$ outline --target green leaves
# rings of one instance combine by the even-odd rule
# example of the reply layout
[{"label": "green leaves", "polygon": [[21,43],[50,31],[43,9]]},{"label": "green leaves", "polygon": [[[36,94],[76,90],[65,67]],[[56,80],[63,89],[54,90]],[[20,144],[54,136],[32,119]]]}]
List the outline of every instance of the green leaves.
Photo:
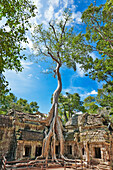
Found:
[{"label": "green leaves", "polygon": [[102,89],[99,89],[98,92],[97,99],[96,99],[100,106],[105,107],[113,108],[113,81],[112,81],[110,82],[108,83],[110,84],[104,84]]},{"label": "green leaves", "polygon": [[84,104],[83,104],[87,112],[91,114],[93,113],[97,113],[97,109],[99,108],[96,101],[96,98],[92,96],[89,96],[84,99]]},{"label": "green leaves", "polygon": [[[29,25],[29,17],[30,19],[33,15],[34,17],[34,11],[36,7],[29,2],[31,1],[21,0],[16,0],[18,1],[10,0],[1,0],[0,5],[0,20],[5,19],[5,23],[6,22],[0,29],[0,70],[0,74],[4,74],[2,73],[6,70],[4,69],[14,69],[17,71],[22,71],[21,63],[20,60],[22,59],[26,59],[23,57],[25,56],[20,54],[23,49],[24,51],[24,49],[21,44],[23,42],[27,42],[26,39],[27,41],[25,34],[28,29]],[[0,82],[0,93],[1,97],[6,91],[4,90],[7,89],[7,86],[5,82],[5,76]],[[3,87],[4,85],[4,89]]]},{"label": "green leaves", "polygon": [[106,3],[99,6],[93,6],[93,4],[90,5],[84,12],[82,16],[82,19],[85,23],[87,27],[86,28],[86,34],[84,35],[87,41],[89,41],[91,43],[95,43],[95,45],[93,44],[88,44],[94,48],[92,49],[98,51],[101,55],[105,55],[112,56],[113,58],[113,14],[112,16],[113,10],[113,4],[112,0],[107,0],[107,2]]},{"label": "green leaves", "polygon": [[90,96],[86,98],[84,102],[84,106],[93,112],[94,111],[99,107],[96,106],[97,102],[101,107],[108,107],[108,105],[111,109],[113,106],[112,104],[113,100],[112,94],[113,92],[113,42],[113,1],[111,0],[107,0],[106,3],[99,6],[95,6],[92,4],[85,10],[82,16],[83,22],[85,22],[86,26],[86,32],[84,35],[84,42],[85,42],[83,46],[90,52],[96,51],[96,54],[99,53],[98,58],[93,59],[93,60],[88,57],[86,60],[85,64],[83,66],[87,72],[87,74],[91,79],[100,81],[105,84],[103,84],[103,88],[98,90],[98,94],[94,102],[89,100],[94,98]]},{"label": "green leaves", "polygon": [[10,93],[10,94],[4,97],[4,103],[0,103],[0,113],[4,113],[5,114],[7,113],[9,109],[12,109],[26,113],[33,113],[38,111],[39,107],[37,103],[38,102],[33,102],[33,101],[29,104],[27,100],[25,99],[20,98],[18,101],[17,98],[14,94]]},{"label": "green leaves", "polygon": [[80,97],[78,93],[71,94],[67,92],[66,91],[66,96],[61,94],[59,96],[59,101],[58,99],[59,105],[58,104],[59,113],[60,115],[63,121],[63,122],[67,122],[70,117],[72,117],[72,116],[76,110],[77,112],[80,111],[85,112],[85,107],[84,109],[83,103],[84,102],[80,101]]},{"label": "green leaves", "polygon": [[34,46],[34,49],[37,55],[35,56],[42,56],[51,57],[53,61],[58,62],[62,64],[65,64],[67,67],[72,68],[75,70],[76,70],[76,62],[80,63],[81,64],[87,56],[88,54],[86,47],[83,46],[84,41],[83,36],[80,32],[80,34],[75,34],[74,26],[69,26],[69,22],[70,24],[72,23],[71,12],[66,10],[66,11],[62,14],[64,18],[59,21],[55,20],[50,22],[48,26],[45,30],[45,28],[42,24],[35,27],[34,30],[33,38],[32,38]]}]

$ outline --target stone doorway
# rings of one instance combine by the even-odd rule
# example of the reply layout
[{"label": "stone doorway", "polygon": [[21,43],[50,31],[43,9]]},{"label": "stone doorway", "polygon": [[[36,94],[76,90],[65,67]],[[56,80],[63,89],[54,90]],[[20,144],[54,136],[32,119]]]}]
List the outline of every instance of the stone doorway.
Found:
[{"label": "stone doorway", "polygon": [[40,156],[41,156],[42,152],[42,147],[41,146],[37,146],[36,149],[35,153],[35,157]]},{"label": "stone doorway", "polygon": [[95,158],[97,158],[101,159],[101,151],[100,147],[95,147]]},{"label": "stone doorway", "polygon": [[60,146],[58,145],[56,145],[56,155],[59,155],[60,153]]},{"label": "stone doorway", "polygon": [[31,146],[25,146],[25,157],[30,157],[31,155]]},{"label": "stone doorway", "polygon": [[68,145],[67,148],[68,154],[72,155],[72,145]]}]

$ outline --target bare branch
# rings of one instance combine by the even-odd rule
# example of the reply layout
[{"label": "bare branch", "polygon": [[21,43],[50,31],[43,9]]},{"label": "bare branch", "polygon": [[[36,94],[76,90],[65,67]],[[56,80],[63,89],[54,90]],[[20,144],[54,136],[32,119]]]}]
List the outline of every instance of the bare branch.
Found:
[{"label": "bare branch", "polygon": [[49,55],[48,55],[41,50],[41,48],[39,48],[39,49],[41,53],[42,54],[49,57]]},{"label": "bare branch", "polygon": [[57,58],[53,56],[51,52],[48,50],[48,53],[54,61],[56,61],[59,65],[60,63],[57,59]]},{"label": "bare branch", "polygon": [[65,30],[64,32],[66,24],[68,20],[68,17],[67,17],[63,26],[61,36],[61,40],[64,33],[65,35]]},{"label": "bare branch", "polygon": [[57,42],[58,42],[58,40],[54,26],[49,22],[50,27],[52,28]]}]

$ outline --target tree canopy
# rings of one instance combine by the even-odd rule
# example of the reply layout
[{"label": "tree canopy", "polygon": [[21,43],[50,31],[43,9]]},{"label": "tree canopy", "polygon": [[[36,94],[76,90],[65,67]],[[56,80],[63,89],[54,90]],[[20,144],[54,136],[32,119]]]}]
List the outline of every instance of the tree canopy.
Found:
[{"label": "tree canopy", "polygon": [[33,101],[29,103],[28,102],[26,99],[23,99],[21,98],[17,100],[17,97],[12,93],[11,93],[5,97],[4,104],[0,105],[0,113],[5,114],[7,114],[10,109],[12,109],[16,111],[20,111],[26,113],[33,113],[38,111],[39,107],[37,103],[38,102],[33,102]]},{"label": "tree canopy", "polygon": [[78,93],[71,94],[67,92],[66,91],[66,95],[62,95],[62,94],[59,95],[58,106],[58,110],[59,114],[62,119],[64,123],[67,122],[70,117],[72,117],[73,114],[75,114],[75,112],[79,112],[80,111],[85,112],[85,107],[84,109],[83,103],[80,99],[80,97]]},{"label": "tree canopy", "polygon": [[26,59],[26,57],[20,52],[24,49],[21,44],[23,42],[27,42],[27,39],[25,34],[29,27],[29,20],[30,18],[35,16],[34,10],[37,8],[28,0],[1,0],[0,5],[0,19],[3,23],[3,24],[0,29],[0,101],[2,101],[5,93],[8,92],[8,87],[7,89],[8,83],[5,78],[4,73],[6,69],[13,69],[17,71],[21,71],[22,69],[21,63],[20,60],[22,59]]},{"label": "tree canopy", "polygon": [[83,44],[87,47],[87,51],[89,48],[89,52],[96,51],[100,54],[100,57],[96,57],[95,59],[91,58],[86,66],[86,70],[90,69],[90,72],[89,70],[88,74],[93,80],[98,79],[98,81],[105,81],[109,84],[112,84],[113,86],[113,15],[112,17],[113,9],[113,4],[112,0],[107,0],[107,2],[106,3],[99,6],[98,7],[92,4],[86,9],[82,15],[82,19],[83,21],[86,25],[86,32],[84,35],[85,40],[85,44]]},{"label": "tree canopy", "polygon": [[93,96],[89,96],[84,99],[84,103],[83,104],[87,112],[91,114],[93,113],[97,113],[97,110],[99,107],[97,104],[96,98]]},{"label": "tree canopy", "polygon": [[35,58],[33,59],[38,60],[41,56],[44,60],[44,56],[47,60],[47,57],[52,58],[53,61],[57,63],[65,64],[67,67],[72,68],[75,70],[76,70],[76,63],[81,63],[85,61],[86,53],[88,58],[88,54],[86,48],[84,48],[83,43],[83,36],[80,34],[76,34],[76,31],[74,30],[74,26],[67,26],[68,23],[72,23],[71,12],[71,11],[66,10],[62,15],[63,19],[59,20],[61,21],[55,20],[50,21],[48,27],[45,28],[43,24],[37,25],[35,26],[33,35],[33,39],[34,46],[33,50],[35,51]]},{"label": "tree canopy", "polygon": [[113,1],[111,0],[107,0],[105,4],[100,4],[102,5],[98,6],[92,4],[83,12],[82,17],[83,22],[86,24],[86,33],[82,34],[84,38],[84,45],[87,49],[89,51],[89,55],[92,52],[96,52],[96,57],[92,58],[92,57],[86,59],[87,61],[83,66],[87,72],[87,74],[91,79],[100,81],[104,84],[103,85],[102,89],[99,89],[98,92],[97,99],[97,103],[101,105],[102,106],[107,106],[112,107],[112,103],[113,99],[112,95],[113,91],[113,14],[112,16],[113,10]]}]

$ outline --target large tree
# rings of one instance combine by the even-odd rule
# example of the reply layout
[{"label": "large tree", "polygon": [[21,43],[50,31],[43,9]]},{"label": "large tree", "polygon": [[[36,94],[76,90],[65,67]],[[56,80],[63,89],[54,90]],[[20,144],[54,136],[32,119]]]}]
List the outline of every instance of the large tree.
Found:
[{"label": "large tree", "polygon": [[0,102],[4,100],[4,95],[7,91],[8,93],[8,83],[5,78],[4,73],[6,69],[13,69],[17,71],[21,71],[22,69],[21,63],[20,60],[22,59],[26,59],[26,57],[21,52],[24,48],[21,46],[22,42],[27,42],[27,39],[25,35],[28,30],[29,26],[29,19],[34,16],[35,16],[34,11],[36,7],[28,0],[1,0],[0,3],[0,17],[1,23],[3,23],[0,28]]},{"label": "large tree", "polygon": [[[87,64],[84,67],[88,73],[89,77],[94,80],[96,80],[95,79],[104,83],[102,88],[103,89],[99,90],[98,99],[104,101],[104,103],[103,104],[104,106],[107,105],[111,106],[113,89],[113,1],[111,0],[107,0],[105,4],[100,4],[102,5],[98,6],[92,4],[86,9],[82,15],[82,19],[83,21],[86,25],[86,32],[84,35],[84,45],[90,53],[92,52],[96,52],[97,57],[93,59],[91,56],[91,58],[87,60]],[[101,103],[100,101],[101,105],[102,105],[102,101]],[[108,101],[106,102],[105,102],[106,100]]]},{"label": "large tree", "polygon": [[48,158],[49,148],[51,144],[51,150],[52,160],[56,160],[55,146],[56,140],[57,138],[60,144],[60,156],[63,157],[64,149],[64,142],[63,129],[61,121],[59,116],[58,115],[58,98],[61,92],[62,88],[62,81],[60,72],[60,68],[61,68],[63,64],[70,68],[71,66],[75,71],[76,69],[76,62],[81,63],[83,62],[86,56],[87,51],[82,52],[82,49],[81,51],[83,45],[82,38],[80,34],[76,35],[74,28],[70,25],[72,24],[71,13],[69,12],[64,12],[62,15],[63,20],[62,18],[60,21],[52,21],[48,24],[50,25],[44,29],[45,27],[42,25],[37,25],[35,28],[33,36],[33,40],[35,53],[35,60],[38,60],[38,56],[40,58],[41,56],[46,58],[49,61],[53,61],[54,71],[54,77],[57,76],[58,84],[57,88],[56,89],[53,94],[53,97],[52,106],[48,116],[45,120],[40,121],[40,122],[45,124],[48,129],[45,133],[45,138],[43,139],[42,156]]}]

